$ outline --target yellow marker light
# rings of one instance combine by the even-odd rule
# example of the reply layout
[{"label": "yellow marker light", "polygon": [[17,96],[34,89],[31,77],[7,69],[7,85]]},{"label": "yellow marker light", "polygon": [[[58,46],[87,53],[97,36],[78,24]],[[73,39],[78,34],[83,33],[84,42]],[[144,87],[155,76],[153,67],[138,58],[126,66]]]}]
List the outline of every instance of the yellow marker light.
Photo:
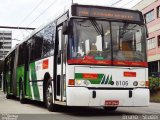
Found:
[{"label": "yellow marker light", "polygon": [[140,81],[140,83],[138,83],[142,86],[145,86],[145,81]]},{"label": "yellow marker light", "polygon": [[83,84],[82,83],[82,81],[80,80],[76,80],[76,84],[79,85]]}]

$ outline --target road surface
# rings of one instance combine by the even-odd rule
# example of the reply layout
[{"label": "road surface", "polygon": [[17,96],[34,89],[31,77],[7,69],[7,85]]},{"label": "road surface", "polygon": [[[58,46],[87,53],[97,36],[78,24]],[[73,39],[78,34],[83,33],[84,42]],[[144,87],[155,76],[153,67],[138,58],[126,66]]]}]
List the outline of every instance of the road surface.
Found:
[{"label": "road surface", "polygon": [[41,102],[36,102],[30,101],[26,104],[22,104],[16,99],[6,99],[5,96],[1,90],[0,93],[0,120],[111,120],[109,119],[116,120],[160,120],[160,103],[150,103],[150,106],[148,107],[122,107],[118,108],[115,112],[107,112],[102,109],[103,108],[87,107],[61,107],[61,109],[57,112],[50,112],[45,108]]}]

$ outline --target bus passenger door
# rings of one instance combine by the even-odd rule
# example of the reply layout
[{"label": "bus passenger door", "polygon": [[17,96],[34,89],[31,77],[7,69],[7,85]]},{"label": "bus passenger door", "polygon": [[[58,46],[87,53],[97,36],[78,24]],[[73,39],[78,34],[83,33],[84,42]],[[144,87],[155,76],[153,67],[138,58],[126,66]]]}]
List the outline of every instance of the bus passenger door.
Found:
[{"label": "bus passenger door", "polygon": [[60,26],[59,28],[58,26],[57,33],[58,37],[57,37],[59,42],[58,47],[57,63],[57,71],[56,86],[56,100],[61,101],[65,101],[65,96],[64,98],[65,94],[65,80],[64,82],[65,76],[65,71],[66,73],[65,69],[66,70],[64,62],[64,51],[63,53],[64,49],[63,47],[64,41],[64,35],[62,33],[62,26]]}]

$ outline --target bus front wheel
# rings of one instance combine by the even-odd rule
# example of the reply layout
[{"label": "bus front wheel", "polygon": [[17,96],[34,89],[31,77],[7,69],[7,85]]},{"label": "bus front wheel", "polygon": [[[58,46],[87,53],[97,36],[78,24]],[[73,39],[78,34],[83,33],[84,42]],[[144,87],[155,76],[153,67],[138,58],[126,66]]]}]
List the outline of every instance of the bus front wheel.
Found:
[{"label": "bus front wheel", "polygon": [[51,80],[48,80],[45,88],[45,102],[46,106],[49,111],[56,111],[57,106],[53,103],[53,89],[52,85]]},{"label": "bus front wheel", "polygon": [[11,94],[10,96],[7,92],[6,98],[9,99],[11,99]]}]

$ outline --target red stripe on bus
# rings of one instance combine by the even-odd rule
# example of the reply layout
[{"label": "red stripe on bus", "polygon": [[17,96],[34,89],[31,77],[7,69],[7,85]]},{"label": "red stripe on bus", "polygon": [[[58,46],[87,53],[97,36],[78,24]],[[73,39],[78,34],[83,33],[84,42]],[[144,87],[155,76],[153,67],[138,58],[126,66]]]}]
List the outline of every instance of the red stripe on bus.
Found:
[{"label": "red stripe on bus", "polygon": [[109,60],[102,60],[88,59],[70,59],[69,61],[68,59],[68,64],[95,64],[106,65],[110,65],[111,63],[111,61]]},{"label": "red stripe on bus", "polygon": [[125,61],[113,61],[113,65],[117,65],[128,66],[139,66],[148,67],[148,63],[146,62],[139,62]]},{"label": "red stripe on bus", "polygon": [[[112,61],[110,60],[102,60],[88,59],[70,59],[69,61],[68,59],[68,64],[96,64],[107,65],[111,65],[112,63]],[[148,67],[148,63],[146,62],[139,62],[125,61],[113,61],[113,65],[129,66],[137,66]]]}]

